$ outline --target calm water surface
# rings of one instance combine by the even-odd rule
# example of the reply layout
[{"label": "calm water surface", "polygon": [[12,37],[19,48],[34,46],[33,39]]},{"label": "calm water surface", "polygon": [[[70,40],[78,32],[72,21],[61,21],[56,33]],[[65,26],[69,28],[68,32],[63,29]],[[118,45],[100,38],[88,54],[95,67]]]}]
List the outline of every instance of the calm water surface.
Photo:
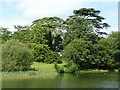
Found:
[{"label": "calm water surface", "polygon": [[30,79],[26,79],[10,80],[3,80],[2,83],[3,88],[118,88],[118,73],[105,73],[107,74],[101,73],[98,74],[94,73],[95,74],[91,73],[82,73],[78,75],[67,74],[61,75],[59,75],[53,78],[44,78]]}]

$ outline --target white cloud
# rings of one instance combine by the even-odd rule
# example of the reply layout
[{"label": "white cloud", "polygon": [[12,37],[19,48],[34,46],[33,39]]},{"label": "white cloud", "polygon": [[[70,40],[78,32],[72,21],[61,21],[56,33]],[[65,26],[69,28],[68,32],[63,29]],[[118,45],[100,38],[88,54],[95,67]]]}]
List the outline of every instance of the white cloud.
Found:
[{"label": "white cloud", "polygon": [[[15,18],[12,20],[6,20],[5,22],[4,18],[0,20],[0,25],[3,26],[10,28],[10,30],[14,31],[13,30],[13,25],[24,25],[28,24],[32,21],[38,18],[50,16],[56,16],[64,18],[68,17],[68,15],[72,14],[73,11],[71,10],[79,9],[79,8],[87,6],[86,2],[95,2],[97,1],[95,0],[63,0],[65,1],[61,0],[1,0],[0,2],[16,2],[15,5],[16,9],[22,13],[22,16],[19,18]],[[100,0],[98,1],[96,2],[118,2],[118,0]]]},{"label": "white cloud", "polygon": [[0,27],[10,28],[8,29],[11,31],[15,31],[14,26],[15,25],[27,25],[31,24],[27,22],[30,22],[23,19],[13,19],[15,20],[7,21],[0,22]]},{"label": "white cloud", "polygon": [[114,27],[113,28],[111,31],[118,31],[118,26],[116,26]]},{"label": "white cloud", "polygon": [[23,11],[23,15],[26,17],[38,17],[53,16],[60,16],[65,13],[69,12],[73,12],[70,10],[74,10],[74,8],[79,7],[79,8],[85,4],[80,0],[75,0],[77,1],[73,0],[64,0],[66,1],[58,0],[22,0],[18,3],[17,8],[17,9]]},{"label": "white cloud", "polygon": [[118,26],[114,26],[110,27],[107,29],[103,29],[99,31],[106,32],[108,33],[106,34],[110,34],[111,32],[118,31]]},{"label": "white cloud", "polygon": [[[67,18],[67,15],[66,14],[72,13],[71,9],[72,10],[74,10],[74,8],[78,7],[78,9],[84,4],[80,2],[84,1],[82,0],[75,0],[77,1],[71,0],[67,0],[63,1],[59,0],[4,0],[1,2],[5,2],[6,5],[10,4],[8,3],[12,4],[12,1],[18,11],[21,12],[22,16],[21,14],[20,18],[16,18],[16,17],[12,19],[6,20],[4,17],[3,19],[0,15],[0,28],[1,26],[6,27],[8,27],[10,31],[15,31],[13,25],[25,25],[30,23],[34,20],[38,18],[50,16],[56,16],[60,17],[65,16],[65,14]],[[15,2],[17,3],[14,3]],[[14,15],[14,12],[13,13]]]},{"label": "white cloud", "polygon": [[[97,2],[95,1],[97,0],[63,0],[65,1],[61,0],[21,0],[18,2],[17,9],[23,11],[23,15],[27,17],[38,17],[53,16],[62,16],[62,14],[67,13],[73,12],[70,10],[73,10],[77,8],[79,9],[81,7],[86,6],[86,2]],[[101,1],[97,1],[98,2],[116,2],[119,0],[99,0]]]}]

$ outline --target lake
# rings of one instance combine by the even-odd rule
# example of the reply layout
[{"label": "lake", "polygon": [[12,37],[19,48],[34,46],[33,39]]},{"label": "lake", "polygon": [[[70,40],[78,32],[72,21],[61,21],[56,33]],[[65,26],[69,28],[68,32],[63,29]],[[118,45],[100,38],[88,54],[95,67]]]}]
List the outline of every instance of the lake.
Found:
[{"label": "lake", "polygon": [[5,88],[118,88],[118,73],[81,73],[78,75],[70,74],[58,75],[53,78],[44,77],[44,78],[29,79],[25,79],[9,80],[3,80],[2,83],[2,87]]}]

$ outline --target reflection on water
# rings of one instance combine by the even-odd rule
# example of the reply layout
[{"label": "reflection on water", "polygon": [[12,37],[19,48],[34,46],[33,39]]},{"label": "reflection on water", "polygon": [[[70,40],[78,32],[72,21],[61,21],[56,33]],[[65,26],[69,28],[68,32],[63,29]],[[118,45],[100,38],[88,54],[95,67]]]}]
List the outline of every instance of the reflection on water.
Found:
[{"label": "reflection on water", "polygon": [[69,74],[59,75],[53,78],[45,78],[29,79],[13,80],[3,80],[3,88],[118,88],[118,74],[116,73],[109,73],[103,74],[105,73],[98,73],[100,74],[96,73],[93,74],[89,73],[82,73],[78,75]]}]

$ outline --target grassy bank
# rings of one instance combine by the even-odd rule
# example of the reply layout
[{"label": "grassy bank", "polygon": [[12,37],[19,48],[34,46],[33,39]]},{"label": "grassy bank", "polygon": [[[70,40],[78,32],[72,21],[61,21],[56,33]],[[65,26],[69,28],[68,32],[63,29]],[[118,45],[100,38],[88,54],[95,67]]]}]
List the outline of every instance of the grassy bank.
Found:
[{"label": "grassy bank", "polygon": [[2,75],[2,79],[22,79],[37,78],[51,78],[56,76],[57,74],[56,70],[54,68],[54,64],[50,64],[40,63],[34,62],[32,66],[30,66],[36,70],[37,71],[26,71],[12,72],[3,72]]},{"label": "grassy bank", "polygon": [[[12,72],[2,72],[2,79],[23,79],[38,78],[53,78],[58,75],[57,74],[57,73],[54,67],[54,64],[48,64],[42,63],[34,62],[32,66],[30,66],[36,70],[34,71],[26,71]],[[106,73],[109,71],[107,70],[97,70],[99,69],[94,70],[88,69],[90,70],[81,70],[77,73]],[[63,65],[64,64],[59,64],[59,66]],[[118,70],[115,70],[115,72],[118,72]]]},{"label": "grassy bank", "polygon": [[[93,70],[91,69],[87,69],[89,70],[80,70],[79,73],[108,73],[110,71],[108,70],[101,70],[97,69]],[[115,72],[118,72],[118,70],[115,70]]]}]

